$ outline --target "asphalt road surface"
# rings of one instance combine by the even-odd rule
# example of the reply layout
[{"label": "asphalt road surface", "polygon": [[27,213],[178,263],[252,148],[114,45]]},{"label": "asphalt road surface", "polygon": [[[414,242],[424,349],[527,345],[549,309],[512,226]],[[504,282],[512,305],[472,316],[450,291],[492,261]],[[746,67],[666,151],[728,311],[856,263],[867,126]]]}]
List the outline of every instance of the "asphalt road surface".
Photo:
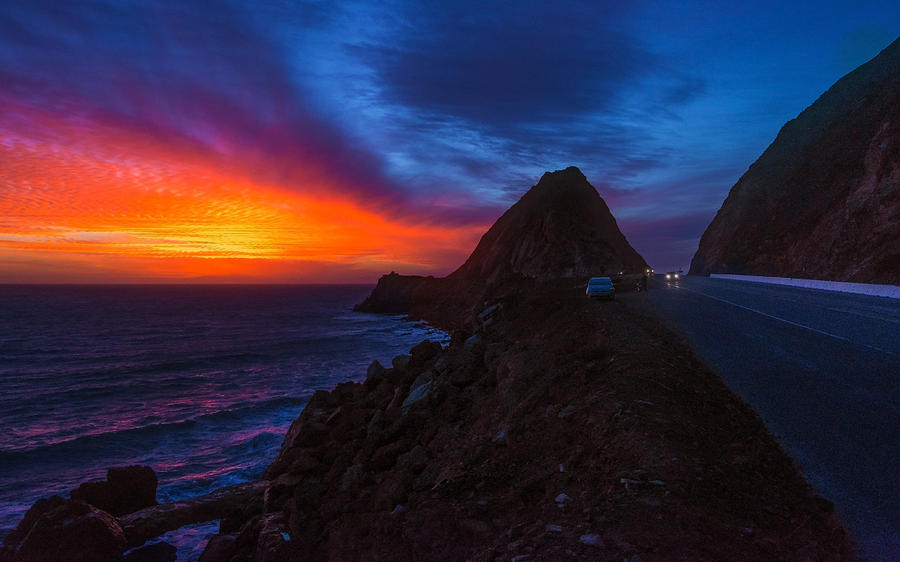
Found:
[{"label": "asphalt road surface", "polygon": [[863,559],[900,561],[900,300],[896,299],[691,276],[668,282],[658,276],[644,296],[675,332],[682,334],[703,360],[723,377],[728,386],[752,406],[796,461],[809,482],[837,507],[838,512],[855,537]]}]

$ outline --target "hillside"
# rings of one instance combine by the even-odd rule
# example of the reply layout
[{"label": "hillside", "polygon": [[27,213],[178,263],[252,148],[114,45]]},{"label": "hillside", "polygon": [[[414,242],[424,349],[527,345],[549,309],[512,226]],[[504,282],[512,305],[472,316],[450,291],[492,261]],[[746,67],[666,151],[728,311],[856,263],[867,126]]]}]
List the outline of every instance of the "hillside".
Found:
[{"label": "hillside", "polygon": [[726,273],[793,277],[843,281],[900,284],[900,40],[896,41],[873,59],[845,76],[795,119],[785,124],[775,140],[733,187],[723,205],[703,235],[691,265],[692,274]]},{"label": "hillside", "polygon": [[268,470],[265,514],[243,525],[244,545],[231,550],[239,559],[384,560],[852,560],[849,541],[829,502],[816,496],[756,415],[666,330],[628,307],[629,294],[620,302],[588,301],[576,281],[507,283],[493,298],[476,306],[491,311],[445,349],[425,341],[385,369],[374,363],[365,382],[340,384],[333,392],[318,392],[288,432],[279,457]]},{"label": "hillside", "polygon": [[[563,170],[548,172],[494,223],[462,266],[445,278],[391,274],[383,276],[370,296],[356,308],[360,311],[375,312],[411,313],[415,317],[438,316],[451,325],[463,307],[470,306],[473,296],[482,295],[491,287],[512,279],[534,279],[539,281],[621,273],[642,273],[647,266],[643,258],[633,249],[619,229],[607,205],[578,168],[570,167]],[[442,309],[443,314],[437,314],[435,307]]]},{"label": "hillside", "polygon": [[465,263],[450,275],[449,279],[479,279],[492,283],[514,274],[539,280],[614,274],[624,270],[633,273],[642,272],[648,265],[630,245],[620,231],[607,205],[578,168],[570,167],[563,170],[548,172],[492,225]]}]

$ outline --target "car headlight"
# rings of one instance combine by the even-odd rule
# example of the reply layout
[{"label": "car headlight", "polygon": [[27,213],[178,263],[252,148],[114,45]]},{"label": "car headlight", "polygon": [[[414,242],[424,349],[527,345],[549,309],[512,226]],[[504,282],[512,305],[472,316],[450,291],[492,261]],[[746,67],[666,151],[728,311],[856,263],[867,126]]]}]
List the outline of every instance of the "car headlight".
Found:
[{"label": "car headlight", "polygon": [[671,275],[670,274],[666,274],[666,279],[671,279]]}]

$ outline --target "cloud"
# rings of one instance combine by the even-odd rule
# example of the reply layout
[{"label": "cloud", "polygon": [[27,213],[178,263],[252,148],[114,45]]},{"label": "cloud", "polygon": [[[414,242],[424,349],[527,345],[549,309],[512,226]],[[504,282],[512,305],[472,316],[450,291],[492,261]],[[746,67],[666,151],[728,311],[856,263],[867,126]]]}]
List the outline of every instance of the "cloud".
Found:
[{"label": "cloud", "polygon": [[[260,30],[265,12],[251,14],[252,7],[222,5],[212,10],[204,3],[177,2],[123,5],[98,1],[74,4],[38,2],[20,4],[0,15],[0,30],[16,31],[3,39],[8,55],[0,75],[5,95],[46,112],[55,112],[87,130],[110,126],[136,131],[159,140],[187,144],[217,160],[244,167],[246,173],[260,180],[307,192],[324,183],[387,213],[415,214],[404,186],[390,179],[384,172],[384,158],[356,142],[309,106],[303,87],[294,81],[284,48]],[[301,23],[314,23],[321,18],[307,16]],[[300,14],[317,13],[303,5]]]},{"label": "cloud", "polygon": [[[445,178],[495,205],[507,207],[545,171],[578,165],[594,180],[620,184],[630,182],[648,170],[671,166],[671,129],[680,125],[679,109],[706,95],[706,81],[638,36],[629,24],[639,3],[567,3],[553,6],[537,2],[492,5],[488,9],[481,3],[391,2],[388,17],[379,19],[364,15],[373,22],[365,37],[345,37],[343,48],[347,61],[339,71],[349,84],[366,83],[367,102],[359,107],[367,127],[377,129],[392,153],[391,176],[408,182],[416,193],[432,187],[434,178]],[[336,35],[348,26],[333,29]]]},{"label": "cloud", "polygon": [[[643,2],[485,3],[432,1],[248,3],[226,1],[214,7],[194,0],[152,2],[99,0],[72,3],[38,0],[8,4],[0,13],[0,146],[12,154],[27,144],[55,155],[62,147],[79,166],[78,172],[106,182],[110,163],[152,185],[189,194],[191,186],[172,186],[173,174],[198,180],[224,177],[250,189],[290,191],[298,200],[345,200],[398,224],[419,228],[434,225],[470,232],[493,221],[546,171],[578,165],[605,198],[630,238],[649,258],[687,255],[729,187],[777,128],[768,99],[796,95],[754,75],[742,82],[748,61],[767,71],[774,67],[767,49],[721,42],[723,27],[710,20],[708,29],[679,28],[707,8],[662,7]],[[840,61],[861,57],[886,34],[868,28],[844,39]],[[77,173],[58,169],[68,175],[57,185],[42,184],[33,196],[80,205],[70,195]],[[438,245],[419,237],[423,252],[437,246],[432,262],[445,268],[464,244],[451,237]],[[232,217],[251,207],[252,192],[236,199]],[[404,264],[425,267],[425,253]],[[727,60],[709,46],[734,51]]]},{"label": "cloud", "polygon": [[[575,165],[598,170],[592,177],[611,182],[626,181],[648,169],[666,165],[670,150],[657,138],[653,124],[671,119],[673,107],[689,102],[704,91],[703,80],[687,74],[628,32],[623,24],[632,9],[621,3],[573,3],[551,7],[535,2],[484,7],[475,3],[392,3],[377,13],[357,4],[327,7],[320,3],[243,5],[229,2],[212,9],[200,2],[58,4],[41,0],[17,5],[0,16],[0,29],[10,31],[1,78],[17,100],[64,115],[88,129],[109,124],[204,152],[224,166],[239,167],[257,180],[308,193],[323,185],[358,199],[370,209],[403,220],[475,225],[513,202],[545,170]],[[634,113],[635,102],[646,111]]]},{"label": "cloud", "polygon": [[401,104],[499,126],[545,122],[604,110],[614,104],[623,85],[632,84],[659,65],[658,58],[616,26],[622,11],[618,2],[603,5],[574,3],[564,7],[542,3],[516,3],[497,5],[486,11],[481,3],[454,3],[434,2],[406,12],[405,25],[414,31],[389,44],[368,44],[357,47],[357,54],[378,71],[388,96]]}]

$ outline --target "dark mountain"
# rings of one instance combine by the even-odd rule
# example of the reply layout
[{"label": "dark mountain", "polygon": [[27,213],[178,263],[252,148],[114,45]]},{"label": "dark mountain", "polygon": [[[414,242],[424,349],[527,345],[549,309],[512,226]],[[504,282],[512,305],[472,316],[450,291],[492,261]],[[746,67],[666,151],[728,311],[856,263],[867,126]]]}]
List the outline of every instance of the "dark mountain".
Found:
[{"label": "dark mountain", "polygon": [[691,265],[691,274],[733,273],[895,284],[900,283],[900,38],[873,59],[845,76],[795,119],[785,124],[772,144],[737,182],[702,238]]},{"label": "dark mountain", "polygon": [[463,296],[468,300],[482,289],[512,278],[523,278],[547,281],[560,278],[585,277],[626,272],[642,272],[647,265],[643,258],[631,247],[619,229],[607,205],[578,168],[570,167],[564,170],[545,173],[539,182],[501,216],[484,235],[471,255],[461,267],[445,278],[397,275],[393,273],[383,276],[370,296],[358,306],[357,310],[375,312],[411,312],[418,306],[438,304],[449,309]]},{"label": "dark mountain", "polygon": [[641,256],[630,246],[604,201],[578,168],[570,167],[564,170],[545,173],[539,182],[499,218],[483,237],[468,259],[450,278],[480,279],[490,283],[512,274],[541,280],[617,273],[621,271],[640,272],[648,266]]}]

